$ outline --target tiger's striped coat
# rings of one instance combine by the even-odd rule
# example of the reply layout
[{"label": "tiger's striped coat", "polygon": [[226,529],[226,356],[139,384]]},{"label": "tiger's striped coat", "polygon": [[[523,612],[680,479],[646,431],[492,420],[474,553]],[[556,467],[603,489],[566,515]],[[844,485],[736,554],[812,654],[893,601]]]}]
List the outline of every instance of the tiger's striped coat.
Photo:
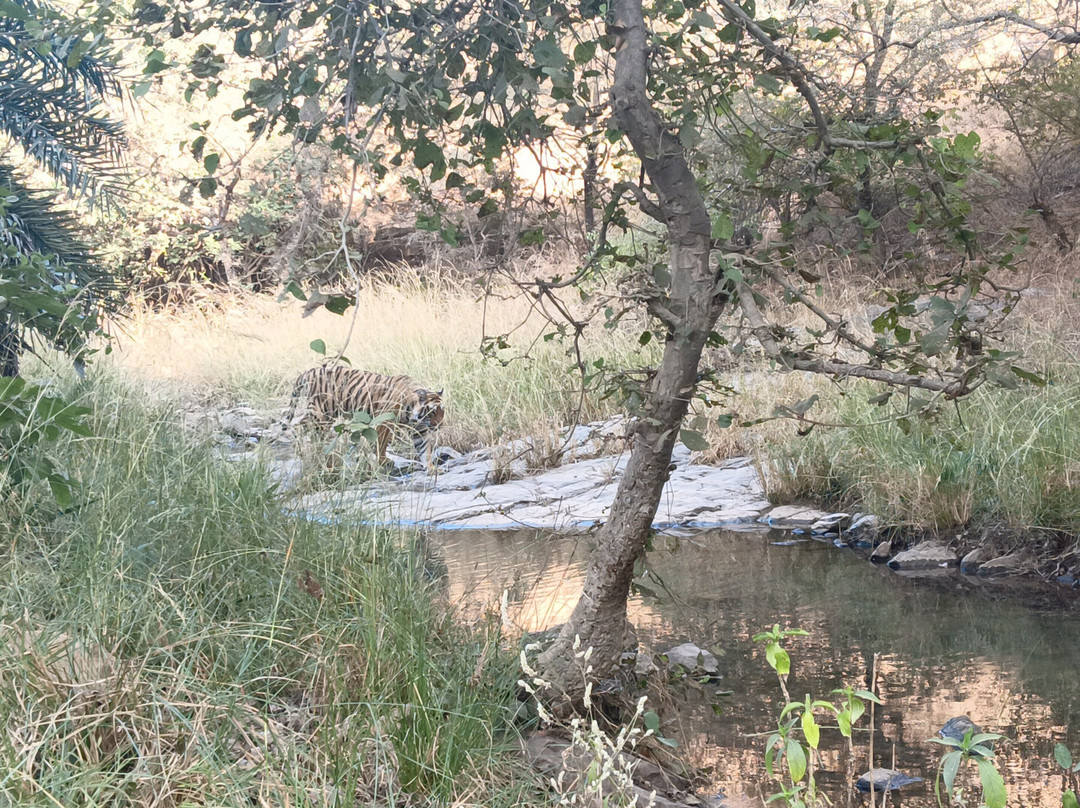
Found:
[{"label": "tiger's striped coat", "polygon": [[291,425],[301,398],[307,399],[307,413],[302,420],[309,418],[319,425],[329,427],[336,419],[349,417],[358,412],[366,412],[374,419],[383,414],[393,414],[393,420],[384,420],[376,425],[377,456],[380,463],[386,462],[386,452],[395,427],[404,427],[412,433],[414,449],[429,470],[434,470],[434,436],[444,417],[441,391],[435,392],[419,387],[410,377],[402,375],[389,376],[340,365],[323,365],[303,371],[293,387],[291,406],[285,420],[286,425]]}]

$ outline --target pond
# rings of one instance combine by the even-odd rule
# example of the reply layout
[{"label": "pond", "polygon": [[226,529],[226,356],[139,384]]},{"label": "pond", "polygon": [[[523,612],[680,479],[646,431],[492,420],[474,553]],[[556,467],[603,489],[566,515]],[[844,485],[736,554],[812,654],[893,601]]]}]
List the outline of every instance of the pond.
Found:
[{"label": "pond", "polygon": [[[1080,601],[1068,590],[1021,581],[993,582],[949,572],[909,578],[827,544],[782,533],[718,531],[680,538],[658,537],[646,557],[641,589],[631,599],[630,614],[643,645],[655,653],[689,640],[718,654],[723,678],[717,685],[675,684],[673,703],[659,706],[663,734],[677,740],[689,761],[709,771],[710,787],[731,794],[775,793],[764,774],[765,734],[774,726],[784,700],[754,635],[775,625],[806,630],[811,636],[787,641],[792,658],[791,696],[828,699],[836,687],[866,688],[876,661],[877,691],[885,703],[876,709],[874,728],[875,764],[925,778],[899,792],[905,805],[936,806],[933,782],[943,747],[927,742],[949,718],[966,714],[986,730],[1006,735],[998,745],[998,762],[1008,787],[1010,805],[1060,806],[1064,782],[1053,760],[1054,743],[1066,743],[1076,756],[1080,747]],[[592,539],[529,531],[505,532],[459,531],[436,533],[433,539],[447,566],[451,599],[465,612],[492,607],[506,589],[512,618],[523,630],[539,630],[565,621],[578,598]],[[853,804],[860,799],[848,785],[852,773],[868,769],[869,731],[857,736],[853,761],[836,729],[823,732],[823,768],[817,782],[835,804]]]}]

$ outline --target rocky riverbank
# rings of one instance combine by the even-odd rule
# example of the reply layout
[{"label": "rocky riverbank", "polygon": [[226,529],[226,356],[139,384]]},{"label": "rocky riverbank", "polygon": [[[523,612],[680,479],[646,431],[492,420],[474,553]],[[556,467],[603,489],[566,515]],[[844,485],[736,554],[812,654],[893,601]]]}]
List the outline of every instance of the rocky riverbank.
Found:
[{"label": "rocky riverbank", "polygon": [[[442,530],[480,529],[495,530],[537,529],[577,533],[597,528],[606,518],[627,462],[627,421],[620,418],[573,427],[538,447],[523,439],[501,447],[485,447],[463,454],[446,447],[438,449],[440,464],[436,473],[430,475],[418,461],[390,455],[395,467],[391,474],[359,481],[353,486],[302,493],[294,491],[303,466],[293,449],[293,435],[283,435],[271,419],[241,407],[219,412],[203,412],[189,416],[189,424],[211,429],[221,443],[224,456],[233,461],[261,460],[269,463],[285,494],[285,509],[299,516],[326,522],[344,520]],[[1031,573],[1076,587],[1080,573],[1074,559],[1044,558],[1032,550],[1017,549],[999,536],[958,534],[947,541],[938,536],[919,543],[897,530],[884,530],[872,514],[832,513],[805,506],[770,504],[754,463],[747,457],[731,458],[718,465],[699,464],[697,454],[678,442],[653,527],[658,533],[681,534],[722,528],[752,530],[771,528],[793,531],[793,540],[816,539],[867,550],[870,559],[907,574],[950,571],[993,576]]]}]

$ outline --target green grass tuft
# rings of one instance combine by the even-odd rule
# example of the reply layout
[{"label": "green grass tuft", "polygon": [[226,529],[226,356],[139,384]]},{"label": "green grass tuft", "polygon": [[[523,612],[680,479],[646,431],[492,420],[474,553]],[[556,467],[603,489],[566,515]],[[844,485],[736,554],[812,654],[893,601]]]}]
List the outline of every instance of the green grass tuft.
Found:
[{"label": "green grass tuft", "polygon": [[764,464],[772,496],[779,499],[818,498],[837,505],[877,513],[895,524],[936,531],[963,525],[1002,525],[1020,530],[1031,526],[1073,533],[1080,529],[1080,378],[1070,372],[1058,374],[1053,384],[1010,391],[984,389],[955,406],[946,403],[933,419],[884,420],[887,411],[867,403],[871,389],[854,389],[843,399],[831,399],[814,417],[851,426],[813,431],[809,437],[774,441],[766,448]]},{"label": "green grass tuft", "polygon": [[215,457],[214,448],[182,433],[171,404],[146,405],[132,389],[107,379],[82,387],[79,398],[93,409],[94,438],[73,438],[58,449],[59,459],[83,483],[84,502],[71,513],[55,517],[45,492],[9,505],[0,526],[6,553],[0,561],[0,722],[0,795],[19,805],[235,805],[448,803],[460,799],[494,805],[542,803],[533,781],[504,752],[516,739],[511,720],[517,660],[499,648],[497,624],[467,629],[455,623],[410,539],[381,529],[316,524],[283,516],[275,484],[259,464],[229,464]]}]

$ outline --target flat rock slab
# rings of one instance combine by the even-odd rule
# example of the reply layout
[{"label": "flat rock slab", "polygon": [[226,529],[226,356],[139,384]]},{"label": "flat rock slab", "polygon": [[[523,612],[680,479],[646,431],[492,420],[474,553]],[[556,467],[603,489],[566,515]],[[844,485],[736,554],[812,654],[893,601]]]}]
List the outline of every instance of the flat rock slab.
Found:
[{"label": "flat rock slab", "polygon": [[[607,518],[628,458],[628,454],[564,461],[563,465],[519,479],[491,484],[494,468],[488,453],[481,451],[452,461],[434,477],[420,471],[405,478],[368,484],[350,490],[317,492],[293,499],[287,510],[320,521],[357,520],[367,522],[447,529],[475,529],[504,530],[530,528],[566,531],[586,530],[601,525]],[[675,466],[664,489],[653,527],[658,530],[704,529],[752,525],[769,506],[756,470],[745,459],[729,460],[721,466],[690,465],[690,452],[684,447],[672,457]]]},{"label": "flat rock slab", "polygon": [[1024,571],[1032,566],[1032,559],[1023,552],[1016,552],[1010,554],[991,559],[980,565],[977,572],[981,575],[991,575],[1016,574]]},{"label": "flat rock slab", "polygon": [[792,505],[774,507],[759,518],[760,521],[772,527],[784,529],[801,528],[808,528],[831,515],[827,512],[803,506]]},{"label": "flat rock slab", "polygon": [[925,542],[913,548],[900,552],[888,562],[889,567],[899,570],[924,570],[954,566],[959,563],[956,553],[948,549],[946,545],[936,542]]}]

